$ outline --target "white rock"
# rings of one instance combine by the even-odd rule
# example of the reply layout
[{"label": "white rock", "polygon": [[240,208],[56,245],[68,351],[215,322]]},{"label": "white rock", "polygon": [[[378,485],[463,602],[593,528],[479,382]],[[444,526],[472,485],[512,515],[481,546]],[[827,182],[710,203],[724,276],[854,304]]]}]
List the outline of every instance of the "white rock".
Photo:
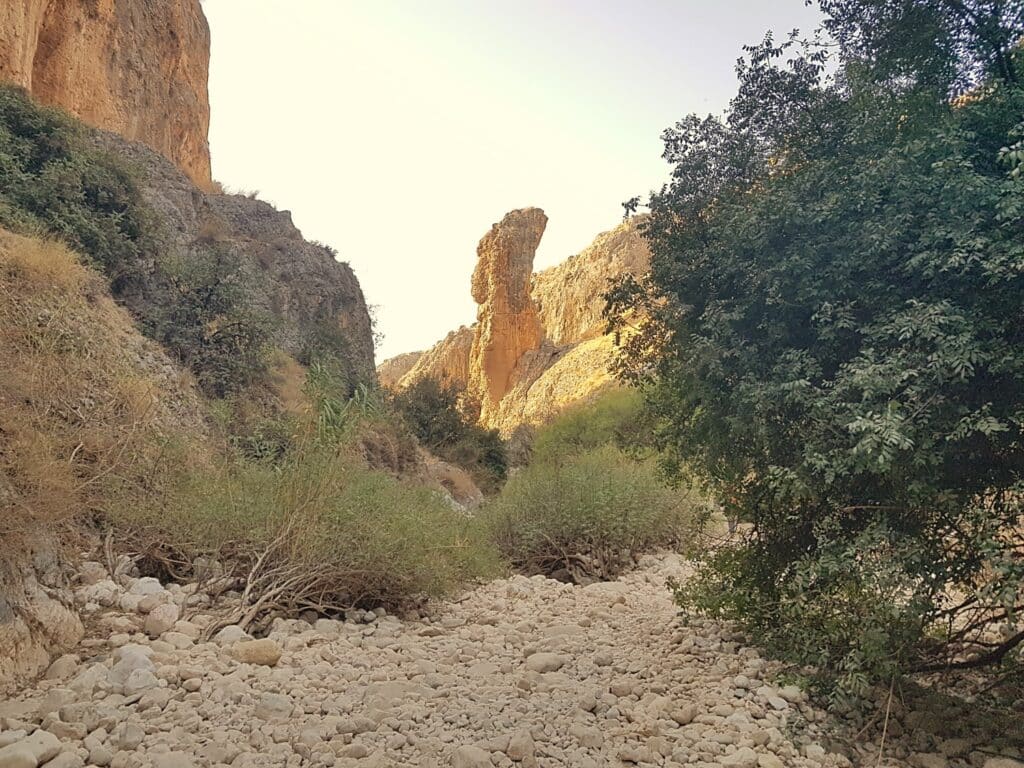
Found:
[{"label": "white rock", "polygon": [[153,608],[147,616],[144,628],[146,633],[152,638],[157,638],[162,634],[169,631],[173,628],[180,617],[180,610],[177,605],[170,603],[163,603]]},{"label": "white rock", "polygon": [[134,581],[128,591],[130,594],[142,596],[155,595],[164,592],[164,588],[157,579],[150,577],[144,577]]},{"label": "white rock", "polygon": [[565,657],[558,654],[546,652],[538,652],[527,657],[525,664],[526,669],[540,673],[552,672],[560,670],[568,661]]},{"label": "white rock", "polygon": [[265,720],[283,720],[290,717],[294,707],[291,699],[287,696],[279,694],[270,693],[266,693],[262,695],[255,708],[255,713],[258,718]]},{"label": "white rock", "polygon": [[38,762],[32,749],[24,744],[19,742],[0,749],[0,768],[37,768]]},{"label": "white rock", "polygon": [[240,641],[252,639],[250,635],[241,628],[236,625],[230,625],[223,628],[214,636],[213,641],[221,646],[232,645]]},{"label": "white rock", "polygon": [[452,755],[450,763],[453,768],[491,768],[492,764],[490,758],[490,753],[478,747],[469,745],[457,748]]}]

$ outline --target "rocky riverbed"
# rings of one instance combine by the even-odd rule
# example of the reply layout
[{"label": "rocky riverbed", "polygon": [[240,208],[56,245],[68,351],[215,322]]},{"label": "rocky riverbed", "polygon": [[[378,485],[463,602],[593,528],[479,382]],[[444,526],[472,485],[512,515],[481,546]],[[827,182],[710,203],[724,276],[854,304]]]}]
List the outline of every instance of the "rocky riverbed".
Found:
[{"label": "rocky riverbed", "polygon": [[1013,734],[961,735],[959,723],[903,709],[893,712],[883,759],[878,763],[879,727],[861,731],[812,705],[799,688],[779,682],[778,669],[728,629],[710,621],[681,625],[664,581],[685,575],[686,564],[673,556],[645,558],[640,569],[616,582],[580,587],[541,578],[512,577],[484,585],[416,620],[356,611],[345,621],[278,620],[266,638],[253,639],[235,625],[221,630],[208,643],[201,640],[212,619],[208,598],[193,586],[165,588],[153,579],[111,578],[100,564],[87,564],[76,596],[93,631],[76,651],[55,661],[44,679],[0,702],[0,768],[82,768],[85,764],[118,768],[204,768],[208,766],[451,766],[458,768],[673,766],[756,768],[904,765],[916,768],[1023,768]]}]

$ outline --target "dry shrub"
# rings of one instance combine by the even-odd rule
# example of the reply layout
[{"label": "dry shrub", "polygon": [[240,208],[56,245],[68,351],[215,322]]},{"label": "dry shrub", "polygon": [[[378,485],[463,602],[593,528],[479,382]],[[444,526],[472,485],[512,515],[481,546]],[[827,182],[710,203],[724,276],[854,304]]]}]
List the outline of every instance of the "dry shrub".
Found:
[{"label": "dry shrub", "polygon": [[[176,419],[197,423],[197,405],[187,397],[187,382],[181,382],[178,402],[155,380],[139,357],[156,354],[137,334],[129,316],[112,302],[102,279],[80,263],[75,255],[60,244],[21,237],[0,230],[0,397],[0,477],[4,477],[5,501],[0,507],[0,541],[13,542],[34,531],[61,531],[75,514],[104,511],[117,499],[149,492],[157,479],[153,471],[169,438],[176,434]],[[9,555],[17,545],[13,544],[2,555]]]}]

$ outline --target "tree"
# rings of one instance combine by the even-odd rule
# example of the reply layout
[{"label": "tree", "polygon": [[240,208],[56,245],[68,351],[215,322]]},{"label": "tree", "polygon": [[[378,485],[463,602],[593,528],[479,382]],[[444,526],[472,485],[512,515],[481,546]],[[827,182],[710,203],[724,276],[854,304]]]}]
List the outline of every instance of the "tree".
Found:
[{"label": "tree", "polygon": [[[664,133],[665,157],[672,165],[672,180],[652,196],[646,231],[654,255],[649,280],[624,282],[609,294],[610,318],[630,309],[648,312],[646,331],[630,340],[620,367],[625,378],[650,383],[648,399],[668,466],[697,474],[754,530],[747,540],[710,558],[702,577],[678,594],[691,607],[741,620],[775,651],[838,676],[841,689],[856,691],[901,671],[1006,662],[1024,643],[1016,618],[1024,606],[1024,535],[1021,524],[1024,483],[1024,185],[1012,174],[1006,151],[1024,113],[1024,92],[1015,78],[1020,56],[984,41],[1018,39],[1024,27],[1016,3],[848,2],[822,2],[837,43],[764,40],[739,63],[740,89],[724,119],[688,117]],[[941,28],[943,45],[901,36],[919,16]],[[959,4],[974,10],[1003,8],[975,29],[954,12]],[[952,102],[945,96],[954,84],[979,83],[969,96]]]}]

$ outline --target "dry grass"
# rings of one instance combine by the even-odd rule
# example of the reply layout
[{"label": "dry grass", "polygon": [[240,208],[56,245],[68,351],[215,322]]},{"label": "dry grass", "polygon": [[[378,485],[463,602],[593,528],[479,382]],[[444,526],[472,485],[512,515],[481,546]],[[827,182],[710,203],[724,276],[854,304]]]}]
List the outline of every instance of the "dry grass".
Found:
[{"label": "dry grass", "polygon": [[148,368],[159,355],[136,332],[131,318],[110,299],[103,279],[82,265],[71,251],[59,244],[0,232],[0,401],[0,542],[13,542],[36,530],[62,531],[76,515],[104,511],[111,500],[146,491],[156,480],[154,470],[169,439],[176,436],[176,420],[196,422],[197,404],[189,399],[187,379],[158,382]]}]

